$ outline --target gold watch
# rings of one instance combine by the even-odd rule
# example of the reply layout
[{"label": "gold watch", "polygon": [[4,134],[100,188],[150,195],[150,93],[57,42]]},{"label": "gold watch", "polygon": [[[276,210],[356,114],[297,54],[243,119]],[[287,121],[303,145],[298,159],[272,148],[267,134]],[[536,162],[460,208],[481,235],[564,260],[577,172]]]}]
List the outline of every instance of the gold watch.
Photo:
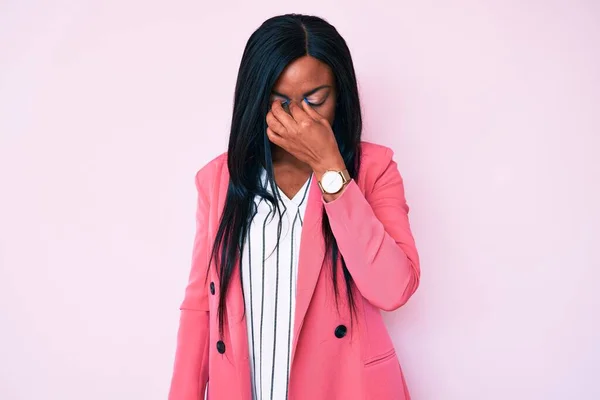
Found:
[{"label": "gold watch", "polygon": [[341,171],[331,170],[327,170],[322,176],[318,183],[321,190],[324,194],[329,194],[331,195],[339,193],[344,187],[351,179],[351,178],[347,169]]}]

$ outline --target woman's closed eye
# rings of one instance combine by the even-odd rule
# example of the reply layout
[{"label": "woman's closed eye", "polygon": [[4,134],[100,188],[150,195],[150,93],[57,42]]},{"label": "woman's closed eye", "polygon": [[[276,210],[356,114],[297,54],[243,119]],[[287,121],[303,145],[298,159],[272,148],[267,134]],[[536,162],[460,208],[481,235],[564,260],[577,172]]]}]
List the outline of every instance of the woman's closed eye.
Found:
[{"label": "woman's closed eye", "polygon": [[[304,101],[308,104],[313,107],[317,107],[323,105],[326,101],[328,97],[329,93],[325,94],[314,94],[310,96],[304,97],[303,101]],[[284,110],[288,111],[291,101],[290,99],[280,98],[275,97],[271,99],[271,101],[278,100]]]},{"label": "woman's closed eye", "polygon": [[310,105],[314,107],[317,107],[323,105],[327,99],[328,95],[322,96],[324,95],[312,95],[314,96],[309,96],[304,98],[304,102],[305,101]]}]

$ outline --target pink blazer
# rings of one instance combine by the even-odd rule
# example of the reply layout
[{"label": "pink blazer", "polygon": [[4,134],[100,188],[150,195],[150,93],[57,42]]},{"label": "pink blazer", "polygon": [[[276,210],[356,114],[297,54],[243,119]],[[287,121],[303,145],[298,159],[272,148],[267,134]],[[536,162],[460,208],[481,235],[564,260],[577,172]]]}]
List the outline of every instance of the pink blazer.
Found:
[{"label": "pink blazer", "polygon": [[[383,321],[380,310],[394,310],[405,304],[418,287],[420,276],[419,258],[410,228],[402,178],[388,148],[363,141],[361,170],[357,183],[353,179],[339,198],[329,203],[324,202],[316,180],[312,180],[301,238],[289,390],[289,400],[406,400],[410,398],[394,347]],[[170,400],[201,400],[208,383],[208,400],[251,400],[251,383],[248,340],[244,312],[244,303],[238,268],[233,275],[227,298],[223,343],[219,344],[217,310],[219,279],[213,264],[206,279],[210,249],[216,233],[228,186],[227,155],[223,154],[203,167],[196,175],[198,195],[197,222],[191,270],[181,310],[174,367],[169,396]],[[352,323],[347,305],[344,280],[340,267],[338,276],[340,305],[338,313],[333,295],[330,263],[325,255],[321,225],[323,207],[327,213],[334,235],[354,282],[358,316]]]}]

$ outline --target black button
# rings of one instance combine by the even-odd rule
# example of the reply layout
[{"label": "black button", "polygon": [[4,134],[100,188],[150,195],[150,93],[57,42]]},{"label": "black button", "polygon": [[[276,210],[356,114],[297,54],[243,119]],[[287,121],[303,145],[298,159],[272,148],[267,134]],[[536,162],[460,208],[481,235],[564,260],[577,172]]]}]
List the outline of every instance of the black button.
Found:
[{"label": "black button", "polygon": [[210,291],[213,296],[215,293],[215,287],[214,282],[211,282],[210,285]]},{"label": "black button", "polygon": [[340,325],[336,327],[335,332],[335,336],[338,338],[342,338],[346,335],[347,331],[347,330],[346,326],[342,325]]},{"label": "black button", "polygon": [[225,343],[223,341],[219,340],[217,343],[217,351],[221,354],[225,353]]}]

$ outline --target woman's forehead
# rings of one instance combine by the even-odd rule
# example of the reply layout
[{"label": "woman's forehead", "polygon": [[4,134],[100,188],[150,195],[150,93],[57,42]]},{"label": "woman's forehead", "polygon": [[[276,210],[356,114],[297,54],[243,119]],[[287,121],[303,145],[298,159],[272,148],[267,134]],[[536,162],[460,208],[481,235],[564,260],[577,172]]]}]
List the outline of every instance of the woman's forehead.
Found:
[{"label": "woman's forehead", "polygon": [[291,92],[299,92],[303,93],[323,85],[334,85],[333,75],[330,68],[324,63],[310,56],[303,56],[289,64],[282,72],[273,89],[280,93]]}]

